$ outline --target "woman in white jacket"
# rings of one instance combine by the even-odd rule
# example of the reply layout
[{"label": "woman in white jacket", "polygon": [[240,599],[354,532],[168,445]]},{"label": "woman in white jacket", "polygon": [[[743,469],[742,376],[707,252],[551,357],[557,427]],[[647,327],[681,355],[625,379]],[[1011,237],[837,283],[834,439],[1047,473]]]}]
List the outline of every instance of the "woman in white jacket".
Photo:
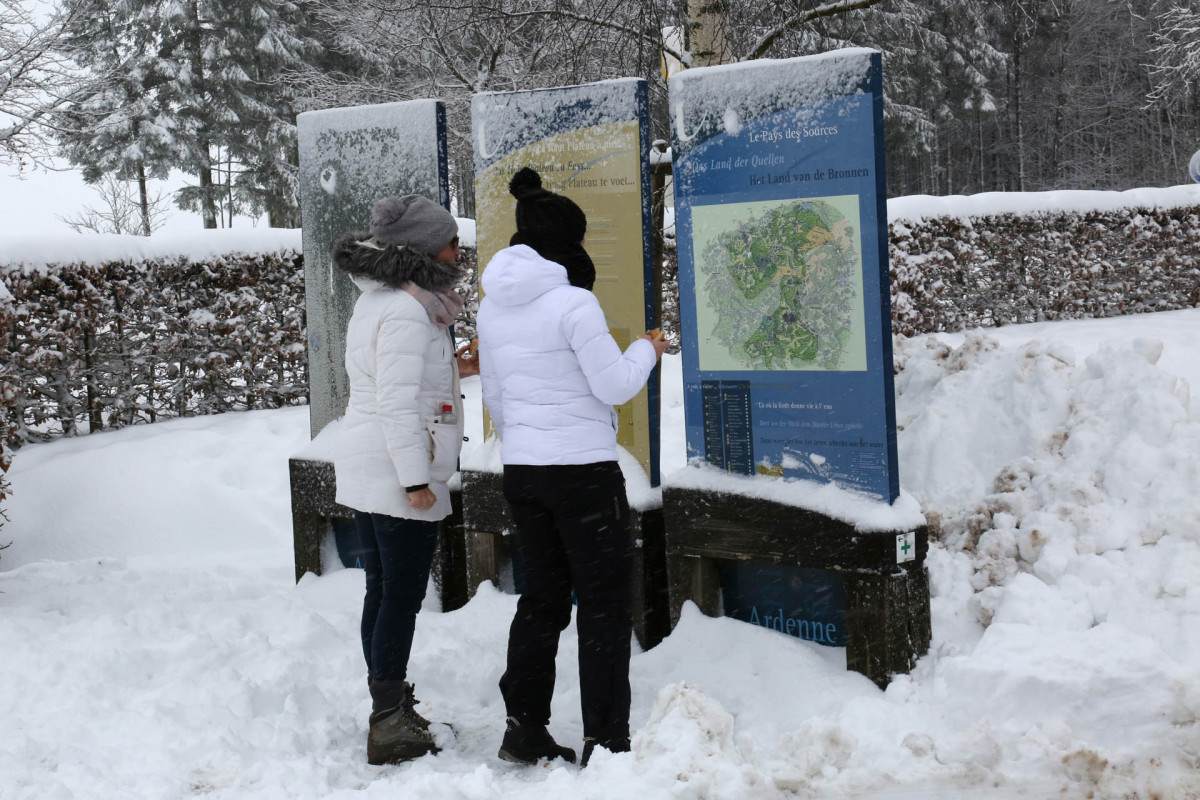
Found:
[{"label": "woman in white jacket", "polygon": [[334,242],[332,259],[362,290],[347,328],[346,358],[350,397],[335,449],[336,501],[353,509],[364,552],[366,583],[361,635],[373,703],[367,749],[370,764],[407,760],[437,750],[426,720],[415,712],[412,684],[406,680],[415,622],[426,588],[440,521],[452,511],[447,483],[456,469],[463,431],[459,364],[474,374],[473,363],[457,357],[449,328],[464,304],[453,288],[459,280],[457,224],[449,212],[426,198],[413,195],[376,201],[372,211],[371,230],[348,233]]},{"label": "woman in white jacket", "polygon": [[522,763],[558,757],[574,762],[575,750],[557,744],[547,730],[555,677],[554,663],[560,634],[570,621],[573,590],[578,602],[579,662],[585,765],[596,744],[616,752],[629,750],[630,690],[628,676],[632,627],[630,522],[624,479],[617,462],[615,405],[627,402],[642,388],[667,344],[642,336],[623,353],[609,332],[602,309],[591,290],[596,271],[582,245],[587,221],[581,209],[569,199],[543,189],[538,173],[525,167],[514,176],[509,189],[517,199],[517,232],[508,246],[491,259],[481,277],[485,294],[477,318],[483,398],[500,434],[504,493],[517,528],[525,585],[510,631],[506,669],[500,682],[508,719],[499,757]]}]

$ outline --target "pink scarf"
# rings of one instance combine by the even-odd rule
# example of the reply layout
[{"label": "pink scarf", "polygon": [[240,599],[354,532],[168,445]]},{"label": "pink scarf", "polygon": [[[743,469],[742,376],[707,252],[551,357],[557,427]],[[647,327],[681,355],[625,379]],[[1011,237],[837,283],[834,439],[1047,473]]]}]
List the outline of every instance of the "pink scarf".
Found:
[{"label": "pink scarf", "polygon": [[444,327],[451,325],[460,313],[464,305],[464,299],[452,289],[437,291],[432,291],[422,288],[411,282],[405,282],[400,288],[407,292],[419,301],[426,311],[430,319],[434,324]]}]

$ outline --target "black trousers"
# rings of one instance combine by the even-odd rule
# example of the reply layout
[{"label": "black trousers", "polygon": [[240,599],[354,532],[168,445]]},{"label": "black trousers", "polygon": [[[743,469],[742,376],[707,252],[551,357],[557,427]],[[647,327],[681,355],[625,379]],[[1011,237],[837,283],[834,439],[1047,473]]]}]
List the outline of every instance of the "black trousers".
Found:
[{"label": "black trousers", "polygon": [[405,681],[415,628],[415,621],[425,595],[440,523],[399,518],[381,514],[369,514],[356,511],[355,518],[364,550],[362,557],[366,578],[366,587],[361,625],[361,639],[370,679],[382,682],[400,682]]},{"label": "black trousers", "polygon": [[509,465],[504,468],[503,488],[517,527],[517,539],[524,565],[525,588],[510,629],[506,670],[499,682],[508,715],[520,721],[548,725],[555,678],[555,660],[561,631],[570,623],[573,588],[578,604],[579,671],[584,736],[603,739],[629,736],[630,691],[629,674],[632,621],[630,514],[622,472],[615,461],[580,465]]}]

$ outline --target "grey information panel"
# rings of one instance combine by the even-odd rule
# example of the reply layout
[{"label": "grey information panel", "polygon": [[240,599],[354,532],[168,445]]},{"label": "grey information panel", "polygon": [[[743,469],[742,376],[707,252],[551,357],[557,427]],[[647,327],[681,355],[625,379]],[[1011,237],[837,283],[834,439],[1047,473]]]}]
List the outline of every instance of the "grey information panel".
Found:
[{"label": "grey information panel", "polygon": [[368,227],[371,204],[378,198],[391,195],[420,194],[449,208],[448,170],[444,105],[438,100],[417,100],[405,102],[322,110],[298,115],[298,129],[309,362],[311,436],[316,436],[324,426],[344,413],[348,397],[348,384],[344,364],[346,327],[359,292],[350,279],[333,268],[329,249],[334,239],[344,231]]}]

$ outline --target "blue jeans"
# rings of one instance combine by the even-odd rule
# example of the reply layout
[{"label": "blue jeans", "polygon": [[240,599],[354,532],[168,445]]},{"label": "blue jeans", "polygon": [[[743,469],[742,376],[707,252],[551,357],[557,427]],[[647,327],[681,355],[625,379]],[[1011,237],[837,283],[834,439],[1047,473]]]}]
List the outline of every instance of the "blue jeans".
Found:
[{"label": "blue jeans", "polygon": [[355,518],[364,551],[362,558],[366,575],[366,587],[361,626],[361,640],[370,678],[375,681],[397,682],[405,680],[415,627],[415,620],[425,595],[440,523],[399,518],[355,511]]}]

